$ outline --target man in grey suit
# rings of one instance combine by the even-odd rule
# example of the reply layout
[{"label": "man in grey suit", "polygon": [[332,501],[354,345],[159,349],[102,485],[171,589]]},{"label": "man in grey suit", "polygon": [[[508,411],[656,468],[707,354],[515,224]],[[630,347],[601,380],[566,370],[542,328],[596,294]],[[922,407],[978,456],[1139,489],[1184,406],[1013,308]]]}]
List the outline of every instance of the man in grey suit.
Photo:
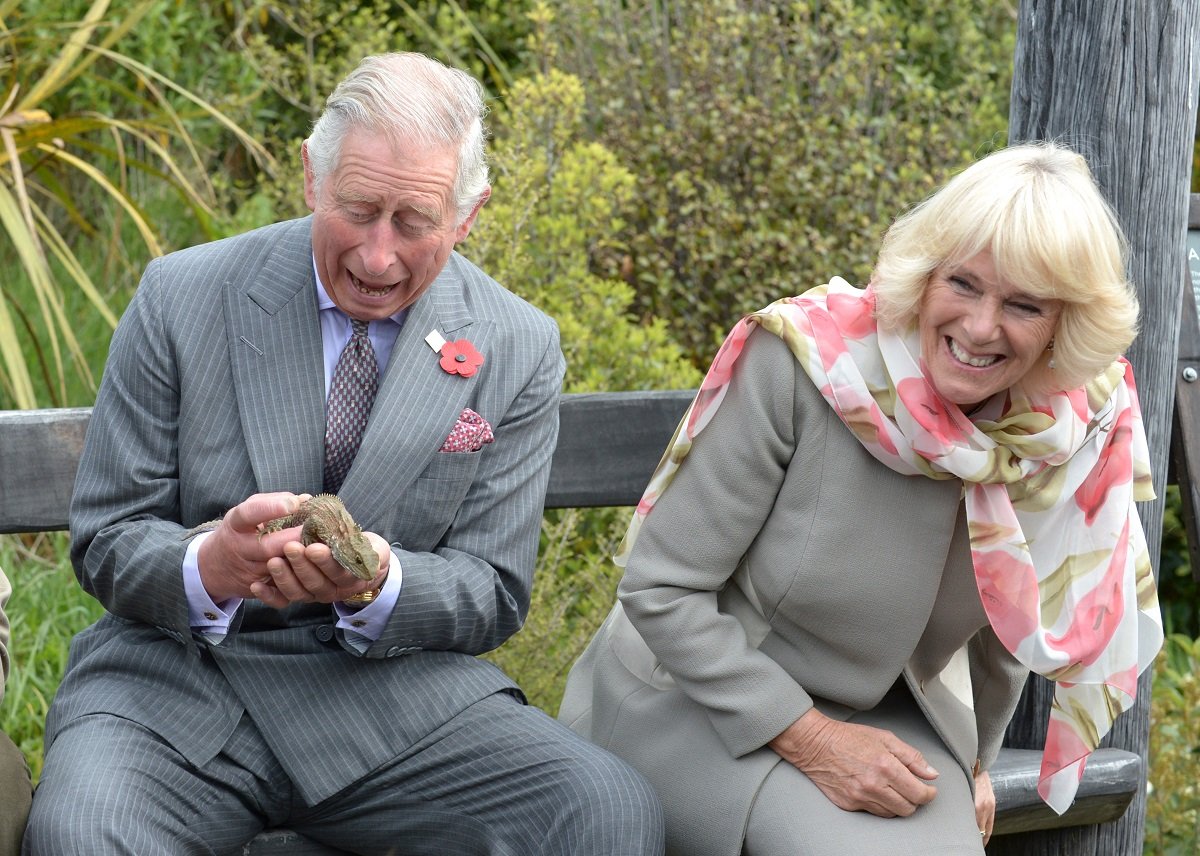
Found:
[{"label": "man in grey suit", "polygon": [[[543,498],[557,432],[557,398],[564,370],[555,324],[455,253],[488,196],[480,86],[469,76],[412,53],[368,58],[337,87],[304,147],[305,199],[313,215],[153,260],[116,332],[89,429],[71,508],[72,556],[82,585],[105,605],[108,614],[78,637],[47,723],[45,764],[24,844],[28,853],[234,853],[262,827],[286,825],[330,846],[361,854],[636,854],[661,852],[661,816],[652,792],[638,774],[528,705],[508,676],[476,655],[496,647],[520,627],[528,606]],[[381,570],[372,581],[359,580],[340,567],[324,544],[301,545],[296,528],[260,536],[259,524],[294,510],[303,495],[336,490],[378,554]],[[351,443],[345,479],[334,459],[347,440],[341,418],[357,411],[370,419]],[[345,374],[363,379],[368,401],[344,400]],[[187,539],[184,530],[227,512],[215,530]]]}]

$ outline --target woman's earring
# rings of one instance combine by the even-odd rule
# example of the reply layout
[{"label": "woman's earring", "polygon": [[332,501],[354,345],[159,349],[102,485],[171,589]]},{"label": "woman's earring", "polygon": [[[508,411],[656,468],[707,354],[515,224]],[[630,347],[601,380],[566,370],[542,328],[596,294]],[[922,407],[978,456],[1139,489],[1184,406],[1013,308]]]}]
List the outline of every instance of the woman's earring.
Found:
[{"label": "woman's earring", "polygon": [[1053,369],[1055,368],[1055,361],[1053,353],[1054,349],[1054,341],[1055,340],[1051,339],[1047,346],[1046,350],[1051,354],[1050,358],[1048,362],[1048,368]]}]

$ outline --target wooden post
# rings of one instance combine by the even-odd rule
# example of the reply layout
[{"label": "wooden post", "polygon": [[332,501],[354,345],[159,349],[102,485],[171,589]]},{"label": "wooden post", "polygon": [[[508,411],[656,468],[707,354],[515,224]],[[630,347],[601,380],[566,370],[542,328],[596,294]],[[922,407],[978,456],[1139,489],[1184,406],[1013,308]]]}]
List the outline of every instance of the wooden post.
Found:
[{"label": "wooden post", "polygon": [[[1185,272],[1185,238],[1192,153],[1197,107],[1197,16],[1199,0],[1021,0],[1010,115],[1010,141],[1054,139],[1070,145],[1086,157],[1103,192],[1120,219],[1131,245],[1130,274],[1142,303],[1142,330],[1129,355],[1137,376],[1158,500],[1139,505],[1154,563],[1158,567],[1173,402],[1181,293]],[[988,849],[989,854],[1122,856],[1141,853],[1146,802],[1142,792],[1119,822],[1103,825],[999,837]],[[1029,684],[1006,742],[1017,748],[1042,748],[1051,694],[1049,683],[1038,678]],[[1148,671],[1139,683],[1137,704],[1119,718],[1105,742],[1147,757],[1151,680]]]},{"label": "wooden post", "polygon": [[1193,578],[1200,582],[1200,304],[1200,194],[1193,193],[1190,198],[1188,222],[1187,253],[1188,276],[1182,299],[1176,386],[1175,411],[1171,443],[1171,463],[1179,490],[1190,563]]}]

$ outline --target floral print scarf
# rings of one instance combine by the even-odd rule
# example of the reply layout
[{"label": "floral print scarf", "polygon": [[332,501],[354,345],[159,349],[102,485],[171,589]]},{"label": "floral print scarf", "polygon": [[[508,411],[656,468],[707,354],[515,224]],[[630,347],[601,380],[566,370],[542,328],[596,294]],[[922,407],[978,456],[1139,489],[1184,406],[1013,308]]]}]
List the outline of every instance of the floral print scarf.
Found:
[{"label": "floral print scarf", "polygon": [[1060,814],[1072,803],[1087,759],[1119,713],[1133,705],[1138,677],[1162,646],[1163,631],[1145,538],[1134,502],[1153,499],[1145,435],[1131,369],[1123,357],[1082,388],[1040,395],[1014,387],[986,402],[971,418],[940,397],[924,377],[916,326],[900,334],[876,328],[873,294],[835,277],[829,284],[777,302],[739,322],[725,340],[640,501],[615,561],[623,567],[642,523],[725,396],[737,359],[755,325],[782,338],[819,391],[852,433],[876,459],[899,473],[962,481],[975,575],[985,611],[998,638],[1023,665],[1056,683],[1038,789],[1043,801]]}]

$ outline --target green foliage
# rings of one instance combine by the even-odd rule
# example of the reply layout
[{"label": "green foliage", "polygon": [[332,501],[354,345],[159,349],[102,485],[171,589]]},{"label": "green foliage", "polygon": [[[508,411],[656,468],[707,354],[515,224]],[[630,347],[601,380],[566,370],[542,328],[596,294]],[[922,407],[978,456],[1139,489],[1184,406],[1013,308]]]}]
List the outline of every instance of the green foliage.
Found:
[{"label": "green foliage", "polygon": [[242,59],[250,64],[275,99],[293,110],[278,109],[275,129],[284,138],[303,137],[337,82],[364,56],[388,51],[417,50],[472,72],[495,92],[505,92],[512,80],[512,67],[526,30],[525,0],[487,0],[470,4],[470,11],[454,0],[234,0],[225,3],[232,20],[232,37]]},{"label": "green foliage", "polygon": [[624,509],[566,509],[546,512],[543,523],[539,556],[528,618],[521,631],[488,657],[517,681],[532,703],[553,715],[559,708],[569,668],[579,657],[613,605],[622,570],[611,561],[628,522],[629,512]]},{"label": "green foliage", "polygon": [[1156,856],[1180,856],[1200,852],[1200,791],[1197,784],[1197,773],[1200,769],[1200,586],[1192,572],[1179,486],[1169,484],[1165,500],[1159,571],[1159,596],[1167,640],[1156,662],[1152,699],[1149,756],[1149,780],[1144,853]]},{"label": "green foliage", "polygon": [[555,71],[516,82],[501,113],[496,114],[492,160],[495,190],[466,246],[468,254],[489,273],[558,320],[568,361],[567,391],[583,391],[686,387],[698,383],[698,375],[681,361],[682,354],[662,322],[642,323],[628,312],[634,293],[625,282],[592,273],[591,261],[612,251],[612,237],[625,226],[621,209],[634,203],[635,178],[605,148],[582,137],[584,97],[579,80]]},{"label": "green foliage", "polygon": [[1200,640],[1179,634],[1169,635],[1155,666],[1149,750],[1150,788],[1148,794],[1144,853],[1156,856],[1183,856],[1200,852],[1200,784],[1197,780],[1197,772],[1200,767]]},{"label": "green foliage", "polygon": [[1166,633],[1181,633],[1191,638],[1200,638],[1200,585],[1193,573],[1187,541],[1180,491],[1178,485],[1169,485],[1166,493],[1160,555],[1158,590]]},{"label": "green foliage", "polygon": [[[206,166],[186,123],[199,115],[236,137],[241,145],[263,164],[271,162],[267,152],[213,105],[117,48],[119,41],[161,5],[161,0],[143,0],[111,13],[109,0],[92,0],[78,20],[59,19],[60,9],[35,4],[24,10],[12,2],[0,4],[0,224],[0,265],[20,271],[0,285],[0,405],[27,409],[45,401],[67,403],[67,371],[94,390],[93,369],[67,312],[68,292],[78,292],[111,329],[117,321],[108,297],[79,255],[80,246],[91,246],[90,256],[125,262],[125,241],[132,237],[145,248],[137,260],[162,252],[162,236],[144,204],[167,191],[202,229],[213,218],[215,197],[206,179]],[[81,104],[68,95],[79,91],[92,95]]]},{"label": "green foliage", "polygon": [[13,585],[13,594],[5,610],[11,624],[11,672],[0,706],[0,725],[28,759],[35,781],[41,772],[44,720],[65,669],[70,641],[73,635],[101,616],[103,608],[77,585],[67,555],[67,539],[64,533],[30,537],[0,536],[0,564]]},{"label": "green foliage", "polygon": [[[494,277],[557,319],[568,364],[567,392],[695,387],[701,378],[672,341],[663,322],[644,323],[629,313],[634,291],[624,282],[592,273],[590,261],[611,251],[611,236],[623,227],[622,209],[633,203],[636,180],[606,149],[583,138],[584,92],[576,78],[553,71],[515,82],[496,121],[493,151],[494,193],[471,234],[465,253]],[[517,679],[535,703],[553,712],[557,707],[566,673],[610,607],[619,573],[610,558],[628,520],[627,510],[568,511],[546,514],[531,614],[524,630],[493,657]]]},{"label": "green foliage", "polygon": [[264,87],[279,102],[274,111],[273,130],[284,138],[303,137],[320,112],[330,91],[365,56],[390,50],[405,49],[405,38],[387,0],[304,0],[284,2],[273,0],[235,1],[232,36],[241,59],[252,67]]},{"label": "green foliage", "polygon": [[591,135],[638,177],[637,201],[613,242],[626,248],[623,258],[593,259],[607,274],[618,270],[637,290],[637,311],[666,320],[698,364],[706,364],[717,341],[740,314],[840,275],[865,283],[881,234],[897,211],[927,195],[947,174],[1004,137],[1015,22],[1003,4],[961,0],[763,3],[756,0],[712,0],[666,4],[648,0],[547,0],[536,8],[539,27],[532,46],[542,62],[576,74],[584,84]]},{"label": "green foliage", "polygon": [[529,0],[476,0],[466,3],[455,0],[393,0],[405,14],[405,24],[416,49],[435,56],[453,65],[470,71],[491,91],[499,95],[507,91],[514,78],[514,66],[519,66],[523,60],[522,47],[530,26],[526,12],[530,5]]},{"label": "green foliage", "polygon": [[1155,664],[1149,748],[1149,780],[1144,853],[1156,856],[1180,856],[1200,852],[1200,791],[1196,777],[1200,769],[1200,585],[1192,572],[1179,486],[1169,484],[1165,500],[1159,571],[1159,596],[1167,639]]},{"label": "green foliage", "polygon": [[227,235],[269,222],[307,214],[303,201],[300,146],[336,83],[366,55],[390,51],[415,50],[472,72],[494,92],[507,91],[528,25],[523,12],[529,0],[484,0],[472,4],[469,11],[456,0],[305,0],[296,3],[277,0],[206,0],[224,8],[230,20],[230,41],[237,46],[237,57],[252,70],[261,94],[256,103],[262,138],[280,160],[280,169],[272,176],[260,176],[242,192],[225,182],[236,212],[223,223]]}]

